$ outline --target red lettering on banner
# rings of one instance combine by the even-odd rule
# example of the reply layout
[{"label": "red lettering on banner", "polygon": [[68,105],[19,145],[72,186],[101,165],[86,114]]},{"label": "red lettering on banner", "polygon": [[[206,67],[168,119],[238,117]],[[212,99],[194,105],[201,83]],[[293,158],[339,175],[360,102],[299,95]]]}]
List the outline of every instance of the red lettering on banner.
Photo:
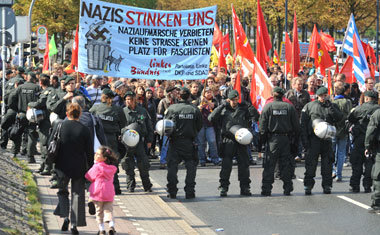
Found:
[{"label": "red lettering on banner", "polygon": [[211,20],[209,22],[205,21],[205,24],[208,25],[212,25],[214,23],[214,19],[208,15],[213,13],[214,12],[210,10],[206,12],[206,17],[205,15],[206,19]]},{"label": "red lettering on banner", "polygon": [[[136,12],[137,15],[138,13],[138,17],[137,22],[139,26],[140,24],[140,16],[145,13],[141,12]],[[145,25],[145,24],[144,23],[144,25]]]},{"label": "red lettering on banner", "polygon": [[[126,15],[128,19],[126,21],[127,24],[134,24],[134,20],[130,14],[135,14],[135,12],[133,11],[128,11],[126,14]],[[129,18],[130,22],[128,20]]]},{"label": "red lettering on banner", "polygon": [[171,68],[171,63],[166,63],[163,59],[159,62],[156,62],[158,61],[154,58],[155,59],[151,59],[150,63],[150,67],[153,68]]}]

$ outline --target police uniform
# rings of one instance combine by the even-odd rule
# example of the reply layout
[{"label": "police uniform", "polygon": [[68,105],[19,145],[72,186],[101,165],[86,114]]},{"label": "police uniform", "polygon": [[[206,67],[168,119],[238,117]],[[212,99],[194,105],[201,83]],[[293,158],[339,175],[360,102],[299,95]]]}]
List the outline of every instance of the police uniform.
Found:
[{"label": "police uniform", "polygon": [[[260,115],[259,126],[260,135],[265,137],[268,143],[267,148],[267,155],[264,164],[263,163],[264,168],[262,182],[262,190],[261,194],[264,196],[271,196],[272,185],[274,181],[274,173],[276,162],[279,161],[279,167],[282,179],[284,183],[283,187],[285,195],[289,195],[293,190],[292,176],[293,174],[293,158],[290,150],[291,142],[298,144],[298,140],[294,140],[294,138],[298,139],[300,129],[298,116],[295,107],[285,102],[280,99],[267,104]],[[279,87],[275,87],[273,90],[274,93],[278,93],[284,95],[285,91]]]},{"label": "police uniform", "polygon": [[[121,129],[126,125],[126,120],[124,115],[123,110],[120,106],[114,105],[110,106],[103,102],[93,106],[89,111],[94,114],[98,116],[102,123],[104,131],[105,136],[107,140],[107,144],[111,149],[117,153],[119,148],[119,144],[118,137],[119,139]],[[118,176],[118,170],[115,174],[114,179],[115,192],[120,195],[120,186]],[[113,93],[110,89],[106,88],[101,92],[111,98],[115,97]],[[117,165],[118,169],[118,163]]]},{"label": "police uniform", "polygon": [[377,109],[372,115],[368,124],[365,137],[365,148],[368,152],[373,153],[375,160],[372,170],[373,189],[374,191],[371,197],[372,199],[372,204],[371,206],[374,212],[380,213],[380,143],[379,145],[380,139],[379,131],[380,121],[380,109]]},{"label": "police uniform", "polygon": [[375,100],[361,104],[363,105],[358,106],[350,113],[348,117],[348,121],[353,124],[351,132],[353,137],[353,148],[350,157],[350,162],[352,165],[352,175],[350,179],[350,191],[355,192],[355,193],[360,192],[360,179],[363,174],[363,187],[367,193],[371,192],[372,181],[371,176],[371,172],[373,164],[373,159],[365,157],[364,153],[365,149],[364,144],[366,130],[372,114],[380,107],[377,103],[377,98],[375,92],[371,91],[366,91],[364,95],[365,96],[371,97]]},{"label": "police uniform", "polygon": [[51,127],[51,124],[49,118],[49,112],[47,109],[46,103],[49,95],[53,92],[54,92],[54,88],[50,87],[47,87],[47,88],[43,90],[39,96],[38,100],[35,102],[31,102],[27,105],[31,108],[34,108],[39,110],[43,110],[44,114],[44,119],[39,123],[38,124],[38,133],[40,142],[41,156],[42,160],[40,168],[41,175],[50,175],[50,171],[52,170],[52,164],[46,161],[47,157],[47,149],[48,145],[49,131]]},{"label": "police uniform", "polygon": [[[314,120],[321,119],[332,125],[333,125],[340,121],[343,117],[338,105],[327,100],[323,103],[318,100],[315,100],[305,105],[301,113],[301,133],[303,146],[307,149],[307,153],[305,161],[305,168],[306,168],[304,180],[305,192],[306,195],[310,195],[315,183],[314,176],[315,178],[319,155],[321,155],[321,171],[323,192],[330,195],[332,186],[332,165],[334,161],[334,158],[331,139],[322,139],[316,136],[313,130],[312,124]],[[325,94],[328,92],[327,88],[322,87],[317,90],[317,96]]]},{"label": "police uniform", "polygon": [[[25,116],[27,109],[29,103],[37,101],[41,91],[40,87],[31,81],[27,81],[27,82],[19,86],[18,87],[15,92],[15,99],[11,102],[15,102],[15,106],[17,103],[17,108],[18,114],[21,119],[26,119],[26,116]],[[29,159],[29,163],[35,163],[34,156],[36,143],[37,145],[38,134],[36,130],[36,124],[34,123],[25,122],[25,120],[23,120],[26,124],[26,128],[25,128],[28,138],[26,149],[27,151],[27,155]],[[21,143],[21,135],[14,143],[13,153],[15,154],[19,151]],[[11,106],[14,104],[10,104]]]},{"label": "police uniform", "polygon": [[[130,192],[134,192],[135,186],[136,186],[134,169],[137,161],[137,167],[138,167],[143,186],[145,191],[151,191],[152,185],[149,178],[149,170],[150,166],[148,157],[145,150],[144,143],[144,138],[146,143],[152,143],[153,135],[154,130],[150,119],[145,108],[138,106],[136,102],[136,106],[134,110],[126,106],[123,110],[126,120],[126,127],[122,129],[122,133],[127,130],[129,125],[133,124],[137,124],[139,130],[135,130],[140,134],[140,140],[136,147],[132,148],[127,148],[126,157],[122,161],[122,168],[126,171],[127,177],[127,188]],[[125,97],[130,96],[135,97],[135,93],[131,91],[127,91]]]},{"label": "police uniform", "polygon": [[[232,108],[228,102],[219,106],[208,116],[209,121],[216,123],[221,123],[221,130],[222,142],[220,154],[222,158],[222,168],[220,174],[220,186],[219,188],[221,196],[227,196],[228,189],[230,182],[229,180],[232,168],[232,160],[236,155],[238,163],[238,178],[240,182],[241,195],[251,196],[250,187],[249,156],[247,146],[239,144],[235,139],[234,135],[230,132],[230,128],[235,125],[240,125],[241,127],[250,129],[250,122],[258,120],[259,116],[258,112],[253,106],[246,102],[239,103],[236,108]],[[233,99],[239,96],[238,92],[235,90],[231,90],[228,95],[228,99]]]},{"label": "police uniform", "polygon": [[[186,198],[190,199],[195,197],[195,186],[196,168],[198,163],[197,150],[195,142],[198,133],[202,127],[202,117],[198,108],[187,101],[181,100],[179,103],[169,106],[165,113],[165,119],[171,119],[175,124],[175,129],[170,137],[169,146],[167,156],[167,167],[168,171],[167,176],[168,183],[167,184],[167,190],[170,198],[175,198],[178,190],[177,186],[178,180],[177,176],[178,168],[178,164],[182,161],[184,161],[187,172],[185,182],[185,188]],[[190,96],[190,92],[188,88],[181,88],[181,92],[186,96]]]}]

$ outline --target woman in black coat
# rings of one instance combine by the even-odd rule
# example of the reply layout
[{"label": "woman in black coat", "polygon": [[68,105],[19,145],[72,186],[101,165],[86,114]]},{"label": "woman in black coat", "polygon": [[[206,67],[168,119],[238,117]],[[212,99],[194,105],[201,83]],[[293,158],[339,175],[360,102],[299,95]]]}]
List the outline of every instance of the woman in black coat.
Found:
[{"label": "woman in black coat", "polygon": [[[89,129],[78,121],[81,114],[81,108],[78,104],[72,103],[66,107],[66,113],[68,120],[63,121],[60,131],[61,144],[59,148],[58,156],[55,163],[55,170],[57,173],[59,181],[59,190],[57,194],[59,201],[54,213],[62,218],[65,218],[61,230],[63,231],[67,231],[71,219],[71,230],[72,234],[78,234],[77,226],[86,226],[85,209],[85,180],[84,176],[88,168],[88,159],[93,158],[94,150],[91,141]],[[69,200],[69,196],[68,185],[71,180],[71,204]],[[70,213],[70,220],[69,217],[69,211]]]}]

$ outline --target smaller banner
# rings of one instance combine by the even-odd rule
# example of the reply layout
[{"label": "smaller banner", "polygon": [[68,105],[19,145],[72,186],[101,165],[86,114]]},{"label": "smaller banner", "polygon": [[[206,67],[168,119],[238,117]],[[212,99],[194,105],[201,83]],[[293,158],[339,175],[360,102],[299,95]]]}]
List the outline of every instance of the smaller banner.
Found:
[{"label": "smaller banner", "polygon": [[216,6],[199,9],[180,11],[161,11],[138,8],[92,0],[82,0],[80,9],[79,32],[79,42],[78,71],[85,73],[106,76],[134,78],[175,80],[186,79],[205,79],[208,73],[216,14],[217,10]]},{"label": "smaller banner", "polygon": [[46,47],[46,40],[47,28],[45,26],[41,25],[39,26],[38,26],[36,31],[37,39],[37,46],[39,51],[38,56],[42,58],[44,54]]}]

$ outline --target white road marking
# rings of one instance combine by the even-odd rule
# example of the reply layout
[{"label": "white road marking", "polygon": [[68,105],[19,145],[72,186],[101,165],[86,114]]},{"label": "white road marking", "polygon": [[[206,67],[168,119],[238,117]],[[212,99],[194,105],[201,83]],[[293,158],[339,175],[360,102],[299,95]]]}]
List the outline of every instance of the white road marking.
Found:
[{"label": "white road marking", "polygon": [[336,196],[339,198],[349,202],[353,204],[368,210],[372,208],[369,206],[354,200],[345,196]]},{"label": "white road marking", "polygon": [[142,228],[136,228],[137,231],[146,231]]}]

